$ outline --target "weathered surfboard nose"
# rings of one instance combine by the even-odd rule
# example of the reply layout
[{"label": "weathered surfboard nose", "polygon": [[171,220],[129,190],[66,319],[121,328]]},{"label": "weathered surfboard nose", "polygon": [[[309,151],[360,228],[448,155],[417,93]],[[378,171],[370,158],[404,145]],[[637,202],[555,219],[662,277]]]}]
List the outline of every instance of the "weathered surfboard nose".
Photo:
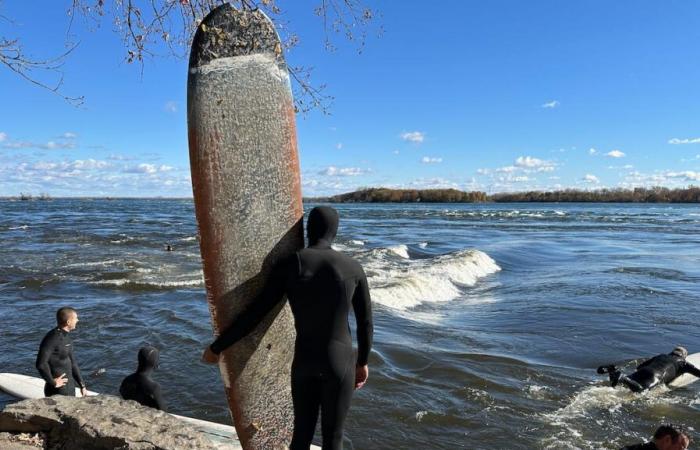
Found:
[{"label": "weathered surfboard nose", "polygon": [[284,64],[280,40],[270,19],[259,9],[248,11],[235,9],[232,5],[226,3],[213,10],[202,22],[198,28],[194,37],[189,63],[190,68],[202,66],[208,64],[215,59],[265,53],[274,54],[279,64]]}]

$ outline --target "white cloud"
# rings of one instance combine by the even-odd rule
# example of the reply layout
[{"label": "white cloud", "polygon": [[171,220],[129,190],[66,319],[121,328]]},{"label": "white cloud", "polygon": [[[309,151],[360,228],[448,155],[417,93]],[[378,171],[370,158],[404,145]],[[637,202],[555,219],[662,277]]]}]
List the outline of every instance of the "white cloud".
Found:
[{"label": "white cloud", "polygon": [[626,156],[626,154],[625,153],[621,151],[616,149],[617,150],[613,150],[607,153],[606,156],[614,158],[621,158]]},{"label": "white cloud", "polygon": [[15,195],[19,192],[28,192],[33,193],[46,192],[53,196],[123,196],[170,195],[180,197],[191,196],[191,183],[189,171],[180,171],[165,165],[149,167],[134,166],[133,170],[128,170],[121,164],[106,160],[83,159],[59,161],[55,160],[33,160],[33,155],[13,155],[10,161],[15,161],[19,158],[25,158],[23,162],[18,163],[0,164],[0,195]]},{"label": "white cloud", "polygon": [[395,155],[399,155],[400,153],[401,152],[397,149],[398,150],[394,150],[392,153]]},{"label": "white cloud", "polygon": [[425,156],[421,158],[421,163],[426,164],[433,164],[440,163],[444,160],[440,157],[431,157]]},{"label": "white cloud", "polygon": [[598,178],[594,175],[590,174],[587,174],[581,179],[585,182],[589,183],[596,184],[600,182]]},{"label": "white cloud", "polygon": [[685,139],[673,138],[668,141],[669,144],[679,145],[680,144],[699,144],[700,142],[700,138],[687,138]]},{"label": "white cloud", "polygon": [[77,138],[77,134],[70,132],[66,132],[64,133],[57,138],[64,139],[73,139]]},{"label": "white cloud", "polygon": [[369,170],[364,170],[360,168],[352,167],[342,167],[330,166],[319,172],[319,174],[327,176],[335,177],[340,176],[358,176],[366,174]]},{"label": "white cloud", "polygon": [[36,148],[48,150],[61,149],[72,149],[76,148],[76,144],[73,142],[61,142],[49,141],[45,143],[39,143],[24,141],[7,141],[2,144],[2,148],[11,149]]},{"label": "white cloud", "polygon": [[412,132],[405,132],[400,135],[401,139],[405,141],[409,141],[415,143],[420,143],[424,142],[425,137],[425,133],[423,132],[418,131],[414,131]]},{"label": "white cloud", "polygon": [[700,181],[700,172],[690,171],[683,171],[679,172],[666,172],[664,175],[669,178],[678,178],[682,179],[686,181]]},{"label": "white cloud", "polygon": [[0,132],[0,142],[2,142],[6,140],[7,138],[7,134],[3,132]]},{"label": "white cloud", "polygon": [[556,165],[554,162],[540,159],[528,156],[522,157],[523,156],[516,158],[515,165],[524,169],[525,172],[529,172],[533,171],[540,172],[549,172],[554,171]]},{"label": "white cloud", "polygon": [[[415,179],[409,182],[405,187],[417,189],[445,189],[450,188],[459,189],[460,185],[457,183],[448,179],[440,177],[434,178],[421,178]],[[402,186],[394,186],[397,188],[402,188]]]},{"label": "white cloud", "polygon": [[599,152],[594,148],[590,148],[588,152],[590,156],[591,155],[595,155]]},{"label": "white cloud", "polygon": [[512,178],[511,182],[512,181],[515,182],[526,182],[532,180],[527,176],[519,176]]},{"label": "white cloud", "polygon": [[512,173],[519,169],[515,166],[510,165],[512,166],[507,166],[495,169],[495,172],[500,173]]},{"label": "white cloud", "polygon": [[475,172],[480,175],[487,175],[491,173],[491,170],[487,168],[480,168]]},{"label": "white cloud", "polygon": [[88,159],[86,160],[75,160],[71,165],[72,168],[80,170],[103,169],[110,166],[109,162],[104,161],[100,161],[92,159]]},{"label": "white cloud", "polygon": [[165,112],[173,113],[177,112],[178,108],[178,106],[177,102],[173,101],[169,101],[165,103],[164,108]]},{"label": "white cloud", "polygon": [[553,109],[553,108],[557,108],[560,104],[561,103],[557,100],[552,100],[541,105],[542,108]]},{"label": "white cloud", "polygon": [[152,175],[157,173],[168,172],[174,170],[173,166],[161,165],[159,166],[155,164],[142,163],[134,166],[129,166],[125,167],[123,171],[126,173],[140,173]]},{"label": "white cloud", "polygon": [[341,149],[343,148],[343,144],[340,142],[336,144],[336,149],[340,150]]}]

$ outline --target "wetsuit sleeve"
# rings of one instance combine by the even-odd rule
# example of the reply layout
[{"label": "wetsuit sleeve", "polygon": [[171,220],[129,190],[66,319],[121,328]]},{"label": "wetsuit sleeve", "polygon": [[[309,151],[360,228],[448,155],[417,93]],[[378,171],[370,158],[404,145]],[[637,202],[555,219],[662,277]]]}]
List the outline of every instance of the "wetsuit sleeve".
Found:
[{"label": "wetsuit sleeve", "polygon": [[43,339],[40,345],[36,362],[36,367],[44,381],[52,386],[56,385],[52,376],[49,364],[49,360],[56,345],[56,336],[52,333],[48,333]]},{"label": "wetsuit sleeve", "polygon": [[371,349],[373,334],[373,329],[371,301],[367,280],[363,271],[353,296],[352,303],[357,325],[357,335],[358,345],[357,366],[363,366],[367,364],[369,355]]},{"label": "wetsuit sleeve", "polygon": [[285,293],[287,275],[292,268],[298,266],[292,264],[291,259],[280,264],[273,269],[260,295],[254,300],[247,307],[233,322],[210,346],[213,353],[218,354],[249,334],[282,298]]},{"label": "wetsuit sleeve", "polygon": [[688,373],[696,377],[700,378],[700,369],[699,369],[692,364],[687,362],[686,361],[681,370],[684,373]]},{"label": "wetsuit sleeve", "polygon": [[76,360],[74,356],[73,350],[73,346],[71,344],[70,356],[72,372],[73,378],[77,383],[79,387],[83,388],[85,385],[83,380]]},{"label": "wetsuit sleeve", "polygon": [[160,386],[156,383],[153,389],[152,396],[156,406],[156,409],[166,412],[166,407],[161,391]]}]

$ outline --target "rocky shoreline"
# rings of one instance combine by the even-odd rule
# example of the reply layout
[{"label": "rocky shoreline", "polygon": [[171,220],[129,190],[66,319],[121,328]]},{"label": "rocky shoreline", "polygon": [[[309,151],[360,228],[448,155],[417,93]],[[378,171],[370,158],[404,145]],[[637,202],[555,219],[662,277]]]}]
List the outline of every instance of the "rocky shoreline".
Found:
[{"label": "rocky shoreline", "polygon": [[191,425],[173,417],[166,413],[142,406],[134,402],[107,395],[80,398],[60,396],[20,401],[6,406],[0,414],[0,447],[4,450],[20,450],[41,448],[50,450],[117,449],[153,450],[188,449],[218,449],[222,448],[208,439],[206,435]]}]

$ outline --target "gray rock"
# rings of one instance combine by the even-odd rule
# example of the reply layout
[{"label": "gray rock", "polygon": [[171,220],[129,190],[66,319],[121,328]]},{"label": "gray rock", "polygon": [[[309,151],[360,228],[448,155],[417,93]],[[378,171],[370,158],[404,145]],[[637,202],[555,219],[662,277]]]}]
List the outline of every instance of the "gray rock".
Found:
[{"label": "gray rock", "polygon": [[0,449],[5,450],[35,450],[44,448],[45,441],[42,435],[35,433],[10,433],[0,432]]},{"label": "gray rock", "polygon": [[108,395],[101,395],[83,398],[59,396],[23,401],[7,406],[0,414],[0,432],[25,433],[45,432],[47,449],[57,450],[108,449],[162,450],[171,449],[214,449],[212,443],[201,433],[191,426],[165,413]]}]

